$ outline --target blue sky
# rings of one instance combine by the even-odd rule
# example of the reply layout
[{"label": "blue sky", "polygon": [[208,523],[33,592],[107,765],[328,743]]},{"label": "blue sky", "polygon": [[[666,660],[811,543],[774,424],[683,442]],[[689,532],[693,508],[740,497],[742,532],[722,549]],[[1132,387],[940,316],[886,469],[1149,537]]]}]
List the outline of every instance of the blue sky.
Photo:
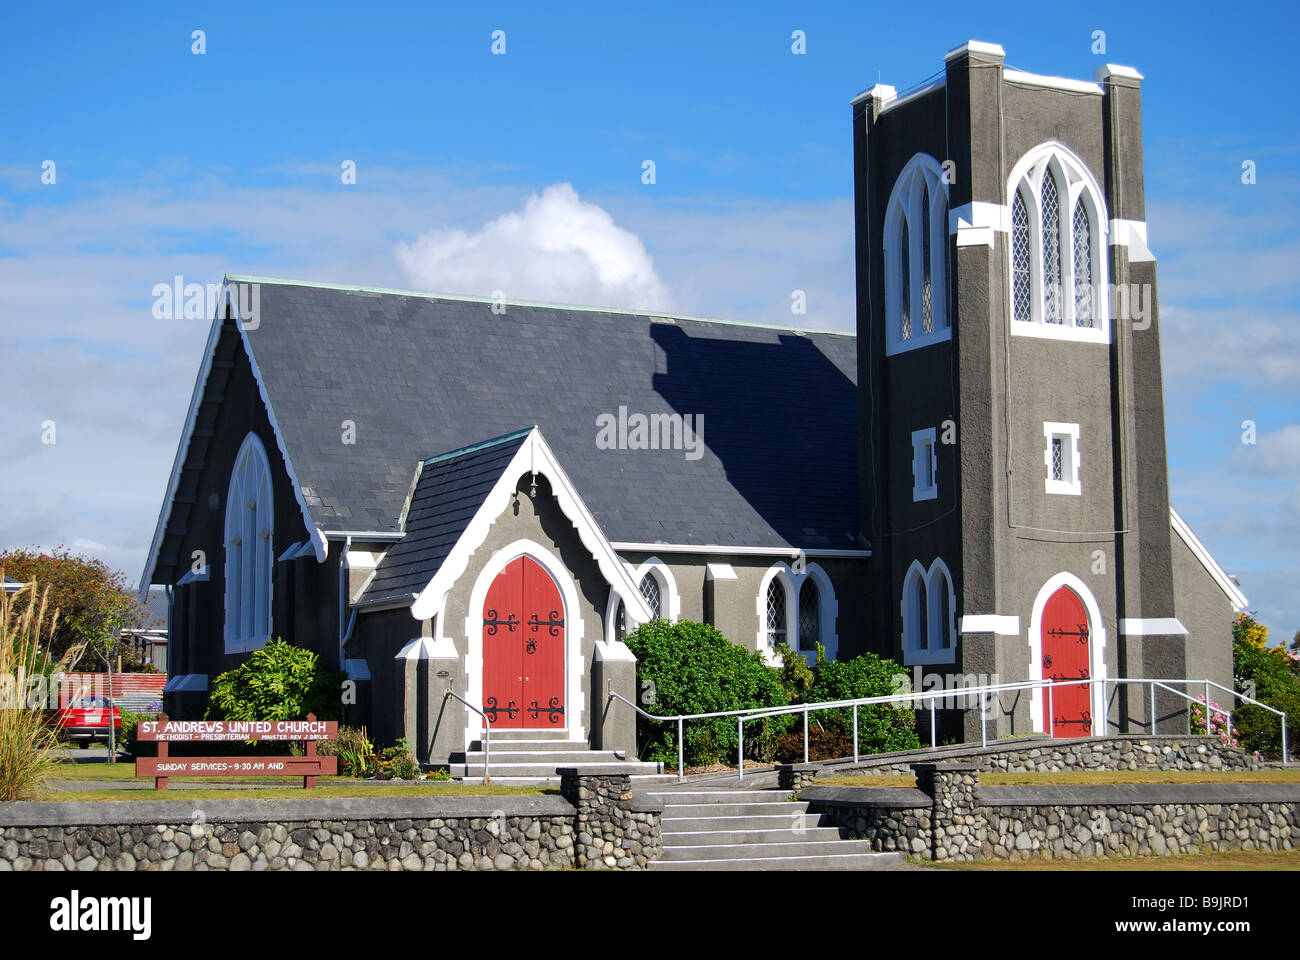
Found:
[{"label": "blue sky", "polygon": [[[1294,589],[1300,531],[1300,329],[1298,311],[1300,152],[1291,54],[1299,18],[1292,4],[1147,6],[1130,4],[983,6],[831,4],[477,6],[225,3],[218,5],[76,5],[59,17],[29,5],[7,12],[0,50],[0,320],[9,374],[0,388],[0,498],[24,506],[0,516],[0,546],[66,543],[100,556],[135,579],[142,567],[206,331],[203,322],[152,319],[152,286],[178,275],[203,283],[229,272],[479,293],[506,265],[511,296],[635,305],[748,320],[789,322],[790,290],[809,291],[808,325],[847,329],[853,324],[850,97],[878,79],[904,89],[941,70],[944,51],[970,37],[1003,44],[1009,66],[1084,80],[1104,61],[1141,69],[1150,245],[1159,258],[1171,499],[1280,638],[1300,630],[1300,593]],[[807,55],[790,54],[792,30],[806,31]],[[506,55],[491,55],[492,30],[505,30]],[[1256,162],[1257,183],[1241,183],[1242,161]],[[57,443],[39,443],[46,419],[57,424]],[[1240,442],[1245,419],[1256,422],[1257,444]],[[193,30],[205,30],[206,53],[191,53]],[[644,160],[655,160],[656,183],[640,182]],[[356,163],[356,184],[341,183],[343,162]],[[1091,52],[1095,30],[1105,31],[1106,55]],[[55,161],[56,183],[40,182],[45,160]]]}]

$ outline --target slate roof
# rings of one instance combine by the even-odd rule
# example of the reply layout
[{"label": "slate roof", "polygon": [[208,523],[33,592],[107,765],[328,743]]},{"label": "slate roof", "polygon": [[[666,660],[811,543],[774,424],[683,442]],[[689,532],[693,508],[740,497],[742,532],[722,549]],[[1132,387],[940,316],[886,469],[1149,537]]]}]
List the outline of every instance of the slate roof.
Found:
[{"label": "slate roof", "polygon": [[[396,531],[416,465],[433,451],[456,450],[536,423],[611,542],[853,548],[858,529],[856,340],[852,335],[794,331],[692,318],[666,318],[590,308],[509,304],[504,315],[494,314],[487,300],[233,277],[230,281],[260,283],[260,324],[245,335],[312,519],[324,530]],[[690,461],[682,451],[598,449],[597,416],[617,413],[621,405],[630,413],[703,415],[704,455]],[[355,422],[356,443],[341,443],[341,424]]]},{"label": "slate roof", "polygon": [[444,561],[530,431],[526,429],[475,446],[434,457],[422,462],[406,515],[404,538],[388,549],[363,594],[366,603],[409,598],[423,589]]}]

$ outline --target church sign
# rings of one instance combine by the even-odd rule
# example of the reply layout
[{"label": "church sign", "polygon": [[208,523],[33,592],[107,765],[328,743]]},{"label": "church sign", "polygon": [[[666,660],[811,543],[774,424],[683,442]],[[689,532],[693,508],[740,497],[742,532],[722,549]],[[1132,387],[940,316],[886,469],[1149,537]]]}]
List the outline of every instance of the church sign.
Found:
[{"label": "church sign", "polygon": [[[166,789],[169,776],[291,776],[303,778],[305,788],[315,787],[316,776],[328,776],[337,774],[337,757],[316,755],[316,742],[337,738],[338,724],[333,721],[319,721],[310,713],[307,720],[291,721],[177,721],[168,719],[164,713],[157,721],[141,721],[137,728],[137,740],[157,742],[157,756],[136,758],[136,777],[154,777],[156,789]],[[306,742],[305,756],[211,757],[168,757],[168,744],[174,742],[221,742],[258,740]]]}]

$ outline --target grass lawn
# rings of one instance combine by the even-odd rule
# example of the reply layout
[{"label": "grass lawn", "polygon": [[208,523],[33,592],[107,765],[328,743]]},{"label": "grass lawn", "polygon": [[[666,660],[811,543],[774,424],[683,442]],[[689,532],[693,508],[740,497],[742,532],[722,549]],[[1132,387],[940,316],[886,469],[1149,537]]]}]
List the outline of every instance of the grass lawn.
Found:
[{"label": "grass lawn", "polygon": [[[1300,769],[1282,770],[1234,771],[1112,771],[1108,770],[1037,773],[980,773],[980,785],[1076,785],[1226,783],[1300,783]],[[815,783],[819,786],[891,787],[915,787],[915,776],[908,774],[893,775],[858,775],[818,778]]]},{"label": "grass lawn", "polygon": [[1177,872],[1273,870],[1300,871],[1300,850],[1285,851],[1231,851],[1162,857],[1120,858],[1093,858],[1074,860],[1044,860],[988,861],[934,864],[925,860],[924,865],[939,869],[974,871],[1158,871]]},{"label": "grass lawn", "polygon": [[[120,761],[114,764],[63,761],[56,764],[52,776],[59,780],[88,781],[133,781],[148,782],[151,778],[135,776],[134,760]],[[184,777],[185,781],[196,782],[291,783],[296,781],[301,785],[301,777],[271,777]],[[336,776],[318,777],[318,784],[348,783],[355,782],[352,778]]]},{"label": "grass lawn", "polygon": [[365,798],[378,797],[416,797],[433,799],[443,796],[508,796],[558,794],[558,789],[538,786],[481,785],[448,783],[430,785],[423,783],[384,784],[365,786],[335,782],[309,790],[288,786],[233,790],[203,789],[175,789],[175,780],[166,791],[125,791],[116,789],[68,791],[51,788],[32,798],[41,801],[100,801],[209,800]]}]

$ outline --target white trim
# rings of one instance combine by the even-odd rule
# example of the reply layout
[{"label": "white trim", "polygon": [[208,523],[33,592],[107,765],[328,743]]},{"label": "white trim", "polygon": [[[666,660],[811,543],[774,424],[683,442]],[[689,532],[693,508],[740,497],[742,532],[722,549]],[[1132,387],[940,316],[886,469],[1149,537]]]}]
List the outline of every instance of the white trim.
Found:
[{"label": "white trim", "polygon": [[767,619],[767,596],[769,587],[773,580],[779,580],[785,592],[786,601],[785,605],[786,621],[785,643],[790,647],[792,636],[796,639],[797,621],[794,617],[797,605],[797,596],[792,589],[792,584],[795,574],[789,565],[783,562],[779,562],[770,566],[761,579],[756,599],[756,613],[758,624],[758,631],[756,637],[756,649],[771,667],[780,667],[780,660],[773,645],[769,642]]},{"label": "white trim", "polygon": [[[943,169],[935,158],[925,153],[916,153],[906,163],[895,181],[886,206],[882,246],[885,279],[886,355],[892,355],[950,340],[949,294],[945,255],[950,234],[950,219],[947,215],[949,197]],[[923,229],[928,223],[930,240],[929,267],[931,282],[931,332],[925,333],[922,303],[923,280],[925,271]],[[902,337],[902,291],[908,290],[911,331],[907,340]],[[908,234],[909,277],[903,277],[901,247],[904,223]],[[922,210],[922,198],[927,193],[930,207]]]},{"label": "white trim", "polygon": [[897,98],[897,92],[895,87],[889,84],[877,83],[861,92],[851,99],[851,104],[855,105],[867,99],[879,99],[885,104]]},{"label": "white trim", "polygon": [[774,648],[769,645],[767,625],[767,595],[769,586],[774,579],[779,579],[786,593],[786,644],[794,651],[802,654],[810,664],[815,662],[816,651],[800,651],[799,646],[799,612],[800,594],[805,580],[812,579],[818,587],[819,641],[825,649],[827,659],[835,659],[838,653],[838,600],[831,579],[824,569],[814,563],[807,564],[803,573],[797,573],[787,564],[780,562],[769,567],[761,580],[756,600],[756,611],[759,629],[756,639],[756,648],[771,666],[780,666],[780,661]]},{"label": "white trim", "polygon": [[871,557],[872,551],[868,549],[837,549],[778,547],[699,545],[639,542],[614,542],[609,545],[619,552],[676,553],[729,556],[797,557],[802,554],[807,557],[855,559],[865,559]]},{"label": "white trim", "polygon": [[945,63],[961,55],[974,53],[1005,58],[1005,50],[1000,44],[973,40],[969,40],[949,50],[944,57]]},{"label": "white trim", "polygon": [[1133,67],[1114,64],[1105,64],[1094,69],[1094,81],[1101,83],[1110,76],[1128,79],[1143,80],[1144,76]]},{"label": "white trim", "polygon": [[[465,620],[465,649],[466,697],[472,703],[483,704],[483,607],[490,587],[497,574],[515,559],[525,555],[542,566],[555,583],[565,606],[565,738],[569,740],[586,740],[583,724],[584,706],[580,686],[586,671],[582,653],[585,628],[577,589],[562,561],[546,547],[529,539],[521,538],[495,551],[479,571],[470,592],[469,607]],[[466,710],[465,749],[482,735],[482,721],[478,714]]]},{"label": "white trim", "polygon": [[946,78],[940,78],[939,80],[910,91],[901,96],[896,95],[884,103],[879,111],[878,116],[934,91],[942,89],[946,86]]},{"label": "white trim", "polygon": [[[277,419],[244,324],[236,319],[235,327],[238,332],[255,381],[290,483],[301,512],[304,524],[313,543],[317,562],[323,562],[328,554],[328,547],[325,536],[314,523],[302,492],[302,488],[290,459],[287,445]],[[225,295],[230,296],[228,280]]]},{"label": "white trim", "polygon": [[973,201],[949,211],[949,235],[959,235],[962,229],[979,229],[986,228],[1003,233],[1010,233],[1010,208],[1007,204]]},{"label": "white trim", "polygon": [[1171,526],[1227,596],[1235,613],[1246,609],[1248,601],[1243,592],[1234,584],[1226,573],[1192,531],[1190,527],[1171,505],[1170,510]]},{"label": "white trim", "polygon": [[[937,430],[933,427],[912,431],[911,435],[912,453],[912,469],[913,481],[912,496],[913,502],[933,500],[938,497],[937,464]],[[922,465],[928,451],[930,481],[928,485],[922,486],[919,469]]]},{"label": "white trim", "polygon": [[1099,83],[1068,78],[1034,74],[1012,69],[1004,69],[1003,78],[1007,82],[1068,91],[1072,92],[1102,95],[1106,92]]},{"label": "white trim", "polygon": [[166,694],[180,692],[202,692],[208,690],[208,674],[182,674],[169,677],[161,693]]},{"label": "white trim", "polygon": [[[928,569],[914,559],[904,576],[900,600],[900,614],[902,625],[900,644],[906,666],[956,662],[956,630],[955,593],[950,572],[943,560],[937,556]],[[919,579],[925,590],[927,636],[917,637],[911,621],[909,598],[910,585]],[[938,591],[934,588],[941,583],[948,597],[948,621],[939,628],[945,631],[950,645],[933,645],[934,625],[939,619]]]},{"label": "white trim", "polygon": [[[1080,475],[1081,466],[1080,447],[1080,425],[1074,423],[1044,422],[1043,431],[1046,441],[1046,447],[1044,457],[1046,469],[1045,488],[1046,493],[1078,496],[1082,495]],[[1065,480],[1057,480],[1052,477],[1052,454],[1053,440],[1057,438],[1069,437],[1070,443],[1062,445],[1068,455],[1063,467],[1071,479]]]},{"label": "white trim", "polygon": [[344,660],[344,671],[349,679],[355,681],[372,680],[367,660],[363,658],[354,658]]},{"label": "white trim", "polygon": [[1138,636],[1163,635],[1187,635],[1188,631],[1182,623],[1176,618],[1136,618],[1120,619],[1118,628],[1121,635]]},{"label": "white trim", "polygon": [[194,583],[210,581],[210,564],[204,567],[196,573],[191,567],[181,579],[177,581],[176,586],[188,585]]},{"label": "white trim", "polygon": [[[1016,162],[1006,183],[1008,229],[1012,224],[1012,209],[1017,193],[1024,197],[1029,221],[1031,318],[1026,322],[1015,318],[1015,278],[1014,231],[1009,232],[1005,275],[1010,330],[1013,335],[1079,342],[1109,344],[1111,337],[1111,314],[1108,255],[1110,223],[1106,210],[1104,190],[1085,162],[1071,149],[1054,139],[1031,148]],[[1055,181],[1058,197],[1058,238],[1060,243],[1061,323],[1049,323],[1044,320],[1043,232],[1041,206],[1043,179],[1049,176]],[[1073,213],[1080,200],[1088,214],[1091,231],[1089,252],[1092,270],[1093,327],[1075,325]]]},{"label": "white trim", "polygon": [[172,469],[146,562],[147,566],[140,580],[140,597],[147,596],[156,567],[167,524],[170,517],[184,462],[187,457],[190,442],[212,365],[223,322],[224,300],[219,316],[213,319],[201,364],[195,382],[185,423],[174,459]]},{"label": "white trim", "polygon": [[1146,221],[1119,219],[1111,219],[1109,223],[1110,246],[1126,246],[1129,263],[1142,262],[1154,262],[1157,258],[1149,247]]},{"label": "white trim", "polygon": [[407,642],[394,656],[393,660],[459,659],[459,655],[454,642],[449,638],[440,635],[436,637],[416,637]]},{"label": "white trim", "polygon": [[[805,574],[796,582],[795,642],[791,648],[798,650],[799,607],[801,603],[801,595],[804,581],[811,579],[816,585],[818,592],[819,635],[818,640],[825,650],[826,659],[833,660],[838,656],[838,634],[836,628],[838,620],[838,601],[830,577],[820,565],[810,562],[805,569]],[[810,664],[815,663],[816,651],[800,651]]]},{"label": "white trim", "polygon": [[[667,606],[667,620],[674,622],[680,619],[681,597],[674,577],[669,567],[656,556],[652,556],[630,571],[631,578],[637,585],[639,590],[642,579],[648,574],[654,576],[659,585],[661,606]],[[661,611],[650,611],[657,616]]]},{"label": "white trim", "polygon": [[222,523],[223,575],[223,650],[226,655],[263,649],[273,631],[273,572],[275,561],[273,541],[276,518],[272,473],[265,447],[255,431],[249,431],[236,454],[228,483]]},{"label": "white trim", "polygon": [[988,615],[966,615],[959,618],[958,623],[958,630],[959,634],[978,633],[990,633],[1006,636],[1018,636],[1020,632],[1020,618],[1016,616]]},{"label": "white trim", "polygon": [[637,662],[637,658],[622,641],[604,641],[598,640],[595,644],[593,654],[593,662],[599,661],[606,662]]},{"label": "white trim", "polygon": [[723,581],[731,581],[738,580],[738,576],[731,564],[723,563],[717,563],[711,562],[706,564],[706,580]]},{"label": "white trim", "polygon": [[[1027,638],[1030,651],[1030,680],[1043,681],[1041,631],[1043,611],[1048,599],[1062,586],[1069,587],[1082,601],[1089,618],[1090,677],[1099,680],[1107,679],[1105,657],[1107,635],[1099,606],[1092,592],[1080,578],[1064,570],[1048,579],[1040,589],[1034,602]],[[1103,684],[1093,684],[1092,688],[1091,711],[1093,722],[1092,736],[1105,733],[1105,705],[1102,693]],[[1031,725],[1035,732],[1046,733],[1042,717],[1044,696],[1042,687],[1034,687],[1031,692]]]},{"label": "white trim", "polygon": [[575,527],[583,544],[593,557],[610,587],[622,597],[633,619],[642,622],[652,619],[636,584],[632,581],[626,566],[599,527],[558,462],[537,427],[533,427],[433,577],[411,604],[411,615],[419,621],[437,616],[443,610],[448,592],[464,572],[472,555],[485,541],[492,525],[507,508],[522,474],[530,472],[545,476],[562,511]]}]

